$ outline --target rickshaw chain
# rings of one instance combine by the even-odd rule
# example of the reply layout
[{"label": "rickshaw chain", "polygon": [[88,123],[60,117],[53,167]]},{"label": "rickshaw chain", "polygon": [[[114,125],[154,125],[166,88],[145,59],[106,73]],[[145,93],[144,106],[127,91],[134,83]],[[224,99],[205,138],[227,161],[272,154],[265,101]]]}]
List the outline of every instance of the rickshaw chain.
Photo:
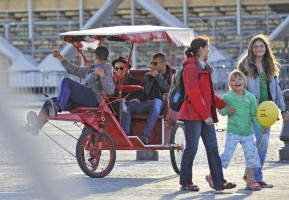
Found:
[{"label": "rickshaw chain", "polygon": [[75,155],[69,151],[59,143],[50,136],[44,131],[41,129],[40,129],[44,134],[59,146],[67,152],[73,156],[76,157],[76,155]]},{"label": "rickshaw chain", "polygon": [[77,140],[78,140],[78,139],[64,130],[55,125],[50,122],[48,122],[49,124],[57,128],[68,135]]}]

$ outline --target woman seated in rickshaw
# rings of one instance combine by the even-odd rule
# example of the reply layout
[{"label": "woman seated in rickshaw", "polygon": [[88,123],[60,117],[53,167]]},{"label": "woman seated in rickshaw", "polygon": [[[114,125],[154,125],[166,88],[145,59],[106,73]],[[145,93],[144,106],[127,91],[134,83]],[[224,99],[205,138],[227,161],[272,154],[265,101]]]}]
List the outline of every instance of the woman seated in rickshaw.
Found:
[{"label": "woman seated in rickshaw", "polygon": [[[141,81],[137,79],[137,78],[130,74],[131,64],[130,66],[129,62],[126,70],[126,63],[128,62],[127,58],[123,56],[120,56],[111,62],[114,70],[113,79],[113,81],[116,86],[120,85],[120,81],[122,85],[134,85],[136,86],[141,85]],[[112,105],[114,110],[116,114],[117,120],[119,117],[120,100],[123,103],[137,97],[141,94],[141,90],[137,90],[126,93],[128,92],[122,91],[121,99],[117,99],[119,100],[113,102]],[[118,90],[115,90],[114,94],[111,97],[112,101],[117,98],[118,98]]]},{"label": "woman seated in rickshaw", "polygon": [[77,67],[64,58],[57,49],[53,48],[53,56],[59,60],[68,73],[74,75],[83,79],[82,84],[79,83],[68,78],[64,78],[61,82],[59,92],[57,97],[49,98],[46,100],[40,111],[36,120],[32,123],[27,123],[25,127],[25,131],[34,134],[39,134],[39,130],[47,123],[47,114],[51,118],[55,118],[58,113],[64,111],[69,111],[76,106],[83,106],[92,107],[99,106],[102,100],[105,93],[109,95],[114,93],[115,86],[112,79],[112,67],[107,61],[109,53],[106,47],[100,46],[95,49],[94,54],[94,60],[95,64],[88,67]]}]

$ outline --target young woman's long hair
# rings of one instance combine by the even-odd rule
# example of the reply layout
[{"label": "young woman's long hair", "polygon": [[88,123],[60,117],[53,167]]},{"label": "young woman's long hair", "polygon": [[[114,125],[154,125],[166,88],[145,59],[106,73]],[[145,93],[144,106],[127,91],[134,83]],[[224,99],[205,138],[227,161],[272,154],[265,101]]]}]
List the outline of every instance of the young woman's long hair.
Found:
[{"label": "young woman's long hair", "polygon": [[200,47],[204,47],[203,48],[208,45],[210,40],[208,36],[204,35],[202,35],[198,36],[199,37],[193,39],[191,43],[189,48],[185,51],[185,55],[188,57],[192,57],[199,58],[198,52],[200,48]]},{"label": "young woman's long hair", "polygon": [[264,71],[266,74],[266,78],[268,82],[270,80],[270,76],[279,76],[280,69],[280,64],[278,60],[276,58],[270,46],[271,45],[269,39],[266,35],[262,34],[259,34],[254,37],[253,37],[249,43],[248,48],[247,55],[246,55],[242,58],[240,60],[237,65],[237,68],[244,73],[255,78],[258,74],[258,72],[256,68],[248,67],[243,66],[246,65],[250,65],[250,62],[256,63],[256,58],[253,52],[253,48],[254,44],[258,41],[260,41],[264,43],[266,50],[262,61],[263,63]]}]

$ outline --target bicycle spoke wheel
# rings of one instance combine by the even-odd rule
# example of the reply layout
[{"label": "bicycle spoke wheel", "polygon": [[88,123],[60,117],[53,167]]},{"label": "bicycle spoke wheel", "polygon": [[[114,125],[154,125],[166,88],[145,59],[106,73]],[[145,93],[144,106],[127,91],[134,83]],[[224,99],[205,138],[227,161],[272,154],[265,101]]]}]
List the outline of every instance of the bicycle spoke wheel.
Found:
[{"label": "bicycle spoke wheel", "polygon": [[172,131],[170,142],[172,146],[170,150],[171,163],[175,172],[178,174],[180,173],[180,169],[181,161],[183,153],[185,146],[185,130],[183,122],[178,121],[174,126],[174,127]]},{"label": "bicycle spoke wheel", "polygon": [[100,178],[105,176],[109,174],[113,168],[115,163],[116,157],[116,151],[115,146],[112,139],[106,132],[100,133],[92,129],[90,129],[83,132],[79,138],[76,147],[76,155],[78,164],[83,172],[87,175],[94,178]]}]

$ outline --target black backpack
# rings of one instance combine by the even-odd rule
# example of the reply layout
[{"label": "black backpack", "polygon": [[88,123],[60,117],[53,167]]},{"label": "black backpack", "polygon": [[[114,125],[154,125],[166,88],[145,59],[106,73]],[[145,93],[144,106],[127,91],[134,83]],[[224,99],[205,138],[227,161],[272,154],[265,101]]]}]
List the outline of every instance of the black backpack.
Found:
[{"label": "black backpack", "polygon": [[[183,76],[182,76],[185,66],[190,63],[186,63],[183,67],[182,65],[181,68],[176,70],[172,77],[172,82],[171,87],[169,91],[168,98],[170,108],[174,111],[179,112],[180,108],[182,104],[186,98],[187,97],[183,81]],[[198,78],[200,79],[200,72]]]}]

